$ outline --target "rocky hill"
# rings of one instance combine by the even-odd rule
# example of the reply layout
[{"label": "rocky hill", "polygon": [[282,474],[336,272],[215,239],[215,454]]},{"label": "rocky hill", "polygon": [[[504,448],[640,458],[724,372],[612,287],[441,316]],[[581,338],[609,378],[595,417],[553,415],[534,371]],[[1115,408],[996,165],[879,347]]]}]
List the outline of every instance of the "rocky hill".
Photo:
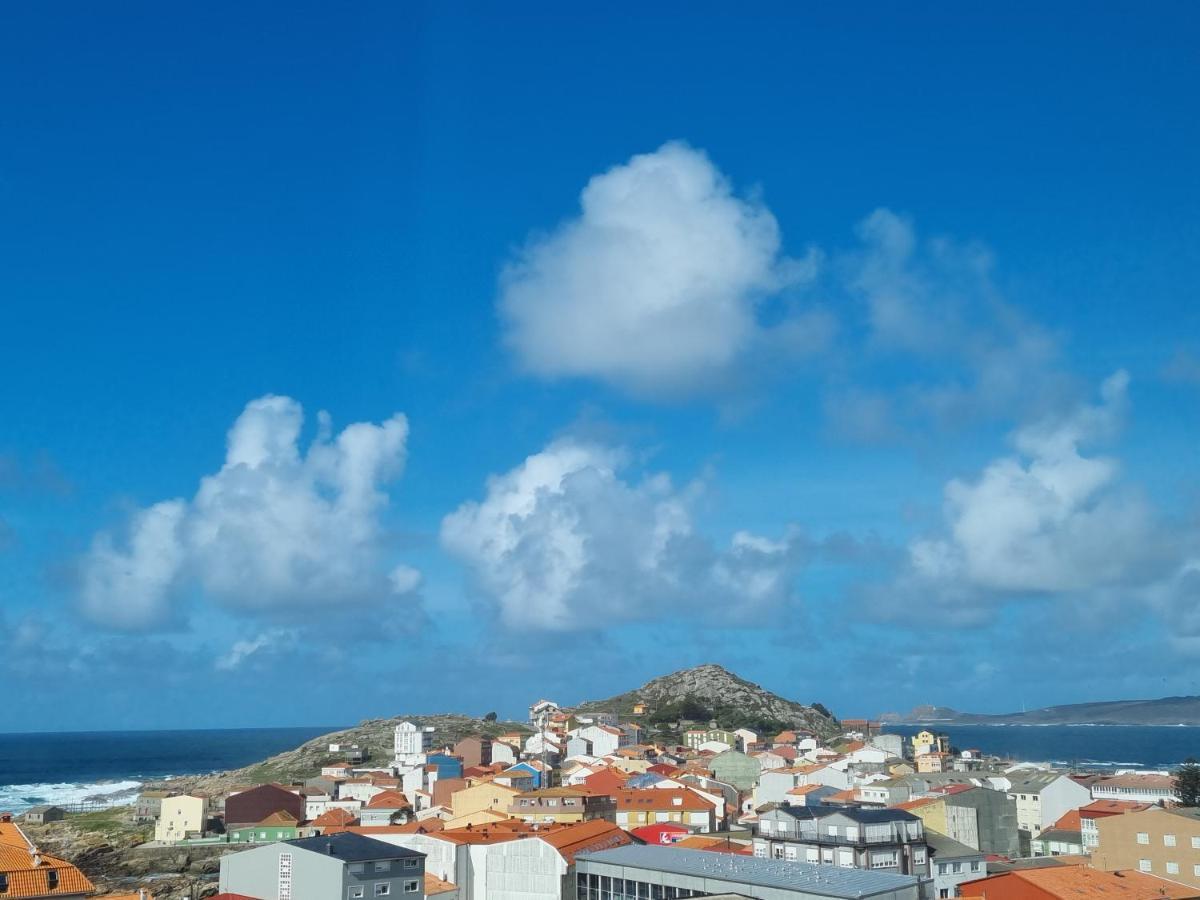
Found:
[{"label": "rocky hill", "polygon": [[905,715],[887,714],[881,718],[888,721],[917,724],[1072,725],[1200,725],[1200,696],[1177,696],[1150,700],[1126,700],[1071,704],[1003,714],[982,714],[961,712],[948,707],[920,706]]},{"label": "rocky hill", "polygon": [[226,792],[231,786],[275,782],[290,783],[318,775],[322,766],[337,759],[337,754],[331,754],[328,749],[331,743],[357,744],[370,750],[372,763],[391,759],[395,725],[407,720],[425,726],[433,726],[435,745],[452,745],[465,736],[479,733],[494,736],[511,731],[530,731],[524,724],[511,722],[494,722],[457,714],[436,714],[366,720],[353,727],[314,738],[296,748],[243,768],[211,775],[172,779],[168,786],[173,790],[197,790],[218,793]]},{"label": "rocky hill", "polygon": [[[714,719],[723,727],[763,727],[777,724],[781,727],[802,728],[824,735],[837,731],[837,721],[819,704],[811,706],[784,698],[715,664],[705,664],[672,673],[652,680],[637,689],[603,700],[585,701],[574,708],[575,712],[610,711],[626,717],[632,715],[634,704],[645,703],[651,708],[649,716],[662,719],[664,712],[682,719]],[[699,715],[706,710],[710,716]]]}]

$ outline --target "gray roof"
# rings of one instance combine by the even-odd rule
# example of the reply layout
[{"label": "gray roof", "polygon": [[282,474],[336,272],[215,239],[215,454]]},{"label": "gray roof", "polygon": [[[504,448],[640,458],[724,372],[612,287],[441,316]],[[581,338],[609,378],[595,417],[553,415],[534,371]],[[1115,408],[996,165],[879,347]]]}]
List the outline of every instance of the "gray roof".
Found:
[{"label": "gray roof", "polygon": [[926,842],[935,860],[957,859],[971,857],[984,857],[983,852],[955,840],[939,832],[926,828],[925,833]]},{"label": "gray roof", "polygon": [[425,857],[423,853],[350,832],[341,832],[336,834],[297,839],[282,842],[290,846],[333,857],[346,862],[354,862],[402,858],[407,857]]},{"label": "gray roof", "polygon": [[650,845],[631,845],[617,848],[578,854],[577,863],[597,863],[712,879],[729,883],[794,891],[835,898],[862,898],[909,888],[921,882],[916,876],[900,875],[876,871],[751,857]]},{"label": "gray roof", "polygon": [[909,822],[920,820],[917,816],[907,811],[890,808],[879,809],[835,806],[829,805],[814,804],[801,806],[776,806],[777,810],[798,819],[819,819],[834,815],[841,815],[862,824],[880,824],[901,821]]}]

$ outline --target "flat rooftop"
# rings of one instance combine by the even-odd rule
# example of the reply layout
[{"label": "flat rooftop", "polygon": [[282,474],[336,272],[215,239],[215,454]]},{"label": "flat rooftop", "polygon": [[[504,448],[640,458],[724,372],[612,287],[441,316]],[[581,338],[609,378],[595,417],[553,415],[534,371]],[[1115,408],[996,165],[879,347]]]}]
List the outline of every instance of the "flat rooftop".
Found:
[{"label": "flat rooftop", "polygon": [[916,877],[868,870],[767,859],[651,845],[631,845],[618,848],[581,854],[577,858],[577,863],[598,863],[793,891],[834,898],[861,898],[911,888],[921,880]]}]

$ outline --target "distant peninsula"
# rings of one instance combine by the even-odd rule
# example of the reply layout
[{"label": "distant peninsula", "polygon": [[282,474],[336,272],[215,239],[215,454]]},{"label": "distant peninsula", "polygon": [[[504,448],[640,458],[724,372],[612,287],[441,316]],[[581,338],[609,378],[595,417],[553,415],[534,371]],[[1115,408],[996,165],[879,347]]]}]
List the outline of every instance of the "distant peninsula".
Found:
[{"label": "distant peninsula", "polygon": [[961,712],[948,707],[926,705],[917,707],[907,713],[885,713],[880,717],[881,721],[899,724],[962,725],[1091,725],[1200,726],[1200,696],[1175,696],[1157,699],[1123,700],[1060,705],[1003,714],[982,714]]}]

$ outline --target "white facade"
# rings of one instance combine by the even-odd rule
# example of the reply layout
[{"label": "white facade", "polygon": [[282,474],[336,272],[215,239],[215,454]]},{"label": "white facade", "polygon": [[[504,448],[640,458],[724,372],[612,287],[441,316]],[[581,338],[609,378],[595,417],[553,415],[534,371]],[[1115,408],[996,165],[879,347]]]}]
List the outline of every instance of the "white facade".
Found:
[{"label": "white facade", "polygon": [[602,757],[613,753],[627,742],[623,733],[618,729],[611,726],[601,725],[589,725],[571,731],[571,736],[579,738],[590,743],[592,747],[590,755]]},{"label": "white facade", "polygon": [[734,734],[737,736],[739,745],[737,749],[745,751],[747,747],[759,741],[759,736],[755,731],[745,728],[735,729]]},{"label": "white facade", "polygon": [[339,799],[343,800],[347,799],[356,800],[365,803],[377,794],[383,792],[385,788],[367,783],[358,783],[344,782],[339,787]]},{"label": "white facade", "polygon": [[432,749],[434,728],[430,727],[422,727],[407,721],[401,723],[395,727],[394,736],[394,753],[397,760],[410,760],[417,757],[422,757]]},{"label": "white facade", "polygon": [[1063,774],[1043,784],[1032,784],[1016,779],[1012,784],[1008,795],[1016,801],[1017,828],[1036,834],[1053,824],[1067,812],[1085,805],[1092,800],[1091,791]]}]

